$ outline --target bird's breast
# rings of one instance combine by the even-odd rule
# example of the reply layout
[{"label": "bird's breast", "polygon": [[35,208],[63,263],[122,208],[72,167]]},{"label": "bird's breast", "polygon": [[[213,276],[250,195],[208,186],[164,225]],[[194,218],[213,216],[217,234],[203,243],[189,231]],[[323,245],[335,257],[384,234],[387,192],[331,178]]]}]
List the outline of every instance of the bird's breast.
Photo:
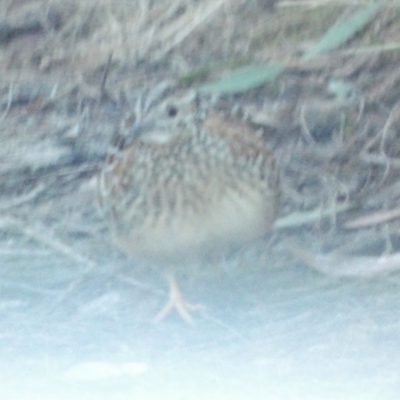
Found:
[{"label": "bird's breast", "polygon": [[[207,133],[191,139],[177,137],[172,145],[144,143],[127,150],[118,163],[104,171],[102,176],[104,199],[105,207],[116,244],[130,255],[152,261],[177,263],[206,257],[213,252],[221,252],[247,243],[267,231],[277,215],[278,195],[275,179],[271,179],[270,154],[255,150],[255,146],[236,140],[236,147],[228,140]],[[115,175],[119,177],[117,181],[111,178]],[[236,151],[238,146],[242,152]]]},{"label": "bird's breast", "polygon": [[155,213],[144,215],[140,222],[135,224],[133,219],[139,212],[135,208],[125,213],[120,225],[126,229],[114,229],[117,243],[128,253],[137,257],[162,262],[169,260],[173,262],[190,259],[201,259],[214,252],[223,252],[233,247],[237,247],[249,242],[266,231],[273,221],[276,213],[275,204],[275,199],[261,191],[256,190],[244,184],[240,191],[227,188],[214,197],[211,193],[207,194],[201,199],[193,197],[186,199],[184,195],[176,194],[176,203],[172,210],[170,204],[163,207],[162,200],[159,205],[159,211]]}]

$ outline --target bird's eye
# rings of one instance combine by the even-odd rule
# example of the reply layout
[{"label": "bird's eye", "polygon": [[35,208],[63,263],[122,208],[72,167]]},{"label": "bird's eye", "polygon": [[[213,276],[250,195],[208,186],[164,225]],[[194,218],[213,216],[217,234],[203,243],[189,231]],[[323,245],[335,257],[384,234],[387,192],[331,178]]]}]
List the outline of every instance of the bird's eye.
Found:
[{"label": "bird's eye", "polygon": [[170,117],[174,117],[178,114],[178,110],[176,106],[170,105],[168,106],[167,107],[167,115]]}]

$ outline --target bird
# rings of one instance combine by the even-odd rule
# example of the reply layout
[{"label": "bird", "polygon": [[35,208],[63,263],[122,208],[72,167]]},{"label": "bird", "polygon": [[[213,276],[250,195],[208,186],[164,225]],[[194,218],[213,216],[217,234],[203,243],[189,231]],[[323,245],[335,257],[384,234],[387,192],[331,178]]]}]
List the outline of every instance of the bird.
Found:
[{"label": "bird", "polygon": [[191,304],[184,300],[177,282],[177,275],[194,262],[202,263],[206,258],[218,254],[225,254],[250,243],[267,232],[276,219],[279,209],[280,192],[279,187],[279,170],[272,151],[268,149],[264,139],[249,125],[219,112],[214,102],[192,89],[183,89],[167,82],[145,91],[138,96],[134,111],[116,130],[98,181],[98,195],[100,207],[107,222],[114,243],[128,256],[165,267],[169,287],[169,299],[154,319],[158,323],[174,310],[188,323],[194,323],[193,312],[204,309],[202,304]]}]

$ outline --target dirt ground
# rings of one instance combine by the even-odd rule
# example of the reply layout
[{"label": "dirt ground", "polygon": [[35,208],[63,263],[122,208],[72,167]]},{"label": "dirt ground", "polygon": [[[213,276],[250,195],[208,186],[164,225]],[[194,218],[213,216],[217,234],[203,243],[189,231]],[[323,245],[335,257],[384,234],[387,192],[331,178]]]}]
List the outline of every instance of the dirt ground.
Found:
[{"label": "dirt ground", "polygon": [[[396,399],[400,389],[399,257],[400,133],[400,23],[399,5],[388,1],[367,26],[338,49],[303,63],[301,57],[335,22],[351,14],[359,5],[336,1],[200,0],[85,0],[0,0],[0,344],[0,397],[6,399],[185,399],[265,398],[282,399]],[[114,129],[132,108],[140,91],[167,79],[190,88],[227,75],[236,67],[272,61],[285,64],[287,68],[277,79],[250,90],[221,97],[226,106],[256,128],[274,152],[281,171],[282,188],[281,211],[274,229],[253,245],[231,256],[211,276],[182,276],[181,285],[188,298],[205,302],[207,309],[191,327],[174,315],[157,325],[151,320],[166,299],[166,287],[161,268],[130,259],[114,247],[96,203],[96,184]]]}]

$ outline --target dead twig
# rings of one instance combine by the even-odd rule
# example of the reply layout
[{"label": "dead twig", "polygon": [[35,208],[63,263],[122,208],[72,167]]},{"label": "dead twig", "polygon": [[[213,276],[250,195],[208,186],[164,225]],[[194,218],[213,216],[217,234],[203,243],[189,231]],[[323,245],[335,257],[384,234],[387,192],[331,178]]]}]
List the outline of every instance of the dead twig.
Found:
[{"label": "dead twig", "polygon": [[52,235],[46,232],[49,228],[39,226],[34,228],[26,225],[24,222],[16,218],[10,217],[6,217],[1,219],[0,220],[0,228],[9,228],[11,227],[16,228],[22,232],[26,236],[44,244],[59,253],[64,255],[75,262],[85,266],[87,269],[83,274],[90,271],[96,267],[96,263],[88,258],[80,254],[74,249],[60,241]]},{"label": "dead twig", "polygon": [[302,261],[310,267],[326,275],[338,278],[370,278],[382,275],[386,275],[400,270],[400,252],[387,255],[375,256],[354,256],[337,253],[325,254],[314,254],[297,245],[291,244],[287,246],[292,255]]},{"label": "dead twig", "polygon": [[400,207],[392,210],[381,211],[360,217],[361,218],[354,219],[344,224],[345,228],[351,229],[362,228],[376,225],[388,222],[392,220],[400,217]]}]

